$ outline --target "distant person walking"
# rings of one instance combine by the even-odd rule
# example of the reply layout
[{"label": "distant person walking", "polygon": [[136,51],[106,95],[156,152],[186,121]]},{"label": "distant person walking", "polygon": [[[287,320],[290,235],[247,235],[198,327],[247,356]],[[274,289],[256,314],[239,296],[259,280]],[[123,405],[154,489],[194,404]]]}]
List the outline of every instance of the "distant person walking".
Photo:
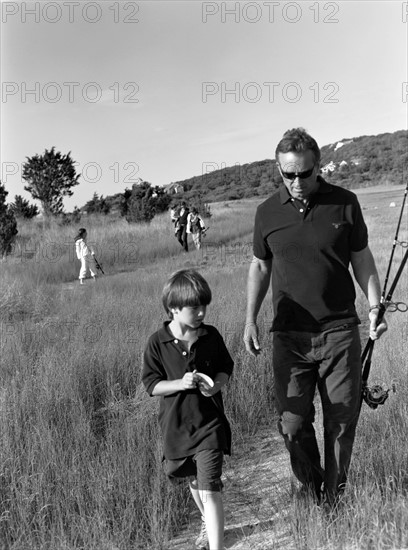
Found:
[{"label": "distant person walking", "polygon": [[176,227],[178,221],[179,215],[179,211],[180,209],[178,204],[177,203],[173,203],[170,207],[170,217],[173,224]]},{"label": "distant person walking", "polygon": [[185,252],[188,252],[187,220],[189,212],[189,209],[185,201],[182,201],[177,222],[177,227],[176,236],[178,240],[183,248]]},{"label": "distant person walking", "polygon": [[196,249],[199,250],[201,247],[202,234],[205,232],[206,228],[203,220],[199,214],[197,208],[192,208],[192,211],[188,214],[187,221],[187,234],[191,234],[193,239],[194,244]]},{"label": "distant person walking", "polygon": [[86,228],[80,228],[76,237],[75,238],[75,248],[77,257],[81,262],[81,266],[79,276],[80,285],[84,284],[84,280],[87,275],[88,270],[94,281],[96,281],[96,265],[94,269],[95,262],[93,257],[94,255],[94,251],[92,247],[87,245],[86,241],[87,233]]},{"label": "distant person walking", "polygon": [[179,224],[180,208],[180,204],[176,203],[173,203],[170,207],[170,215],[171,221],[174,227],[174,234],[177,239],[178,237]]}]

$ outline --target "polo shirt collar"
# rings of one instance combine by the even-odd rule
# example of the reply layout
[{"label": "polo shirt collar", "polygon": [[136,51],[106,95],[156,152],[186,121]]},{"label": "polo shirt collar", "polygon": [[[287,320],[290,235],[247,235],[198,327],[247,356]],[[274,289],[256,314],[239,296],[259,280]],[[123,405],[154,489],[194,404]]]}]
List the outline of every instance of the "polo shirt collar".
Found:
[{"label": "polo shirt collar", "polygon": [[[160,342],[164,343],[172,341],[174,341],[174,336],[170,331],[168,327],[171,321],[165,321],[162,326],[158,331],[158,335]],[[208,330],[204,324],[202,324],[197,330],[197,334],[198,338],[207,334],[208,334]]]},{"label": "polo shirt collar", "polygon": [[[317,179],[319,185],[318,189],[314,195],[323,194],[332,192],[332,187],[318,174]],[[282,205],[290,201],[292,197],[284,184],[281,184],[280,191],[280,201]]]}]

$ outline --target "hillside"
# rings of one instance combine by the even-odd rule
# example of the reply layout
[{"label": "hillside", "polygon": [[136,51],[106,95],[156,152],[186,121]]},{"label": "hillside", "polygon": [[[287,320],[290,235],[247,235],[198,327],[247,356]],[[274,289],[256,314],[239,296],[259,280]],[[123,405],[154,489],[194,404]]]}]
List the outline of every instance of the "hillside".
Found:
[{"label": "hillside", "polygon": [[[322,173],[329,182],[348,188],[368,187],[380,184],[399,184],[403,183],[404,172],[408,164],[408,131],[402,130],[392,133],[386,133],[373,136],[363,136],[351,138],[345,138],[332,144],[321,147],[322,157]],[[281,179],[274,160],[266,159],[247,164],[228,167],[184,180],[172,183],[168,186],[169,190],[176,186],[184,190],[183,195],[188,199],[200,195],[208,202],[239,199],[270,194],[271,188],[279,186]]]}]

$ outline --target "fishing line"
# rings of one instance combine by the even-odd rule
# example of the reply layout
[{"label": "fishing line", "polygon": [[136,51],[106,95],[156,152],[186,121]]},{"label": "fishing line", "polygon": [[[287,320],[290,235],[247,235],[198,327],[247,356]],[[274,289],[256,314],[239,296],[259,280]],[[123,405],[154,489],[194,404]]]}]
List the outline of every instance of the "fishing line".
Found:
[{"label": "fishing line", "polygon": [[[405,190],[398,222],[386,275],[385,277],[377,321],[377,326],[380,324],[386,311],[393,312],[397,311],[404,312],[408,311],[408,305],[403,302],[392,302],[392,296],[406,263],[408,259],[408,243],[404,241],[398,241],[400,227],[405,205],[406,197],[408,193],[408,182]],[[369,387],[367,384],[371,366],[371,361],[375,340],[369,338],[361,357],[361,361],[363,366],[362,375],[362,393],[360,407],[363,400],[367,403],[370,408],[375,409],[381,404],[384,404],[388,396],[390,389],[384,389],[379,385]],[[397,272],[388,292],[386,290],[391,269],[395,249],[397,244],[407,249],[403,257]],[[392,388],[395,393],[395,384]]]}]

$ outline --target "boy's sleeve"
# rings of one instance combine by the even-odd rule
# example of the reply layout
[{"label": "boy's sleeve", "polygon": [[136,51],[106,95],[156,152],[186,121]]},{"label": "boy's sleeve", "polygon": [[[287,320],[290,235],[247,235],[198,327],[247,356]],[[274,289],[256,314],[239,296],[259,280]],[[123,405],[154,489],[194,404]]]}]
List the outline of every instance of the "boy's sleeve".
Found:
[{"label": "boy's sleeve", "polygon": [[147,345],[144,353],[142,377],[142,381],[148,394],[151,396],[155,386],[162,380],[166,380],[167,376],[163,367],[162,362],[158,353],[152,337],[151,337]]},{"label": "boy's sleeve", "polygon": [[226,373],[230,377],[233,371],[234,362],[230,354],[220,333],[216,330],[217,337],[218,341],[218,356],[219,360],[218,365],[218,371]]}]

